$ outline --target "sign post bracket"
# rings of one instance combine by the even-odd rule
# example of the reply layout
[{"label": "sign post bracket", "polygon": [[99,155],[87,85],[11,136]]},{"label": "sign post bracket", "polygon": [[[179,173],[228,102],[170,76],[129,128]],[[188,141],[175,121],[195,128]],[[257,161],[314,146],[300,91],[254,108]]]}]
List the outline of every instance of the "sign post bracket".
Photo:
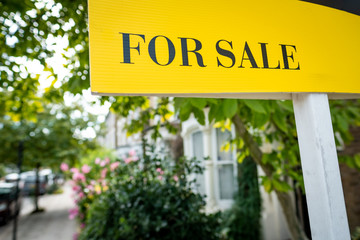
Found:
[{"label": "sign post bracket", "polygon": [[327,93],[294,93],[292,97],[295,115],[296,125],[300,150],[302,168],[304,180],[312,237],[313,240],[322,239],[332,240],[343,239],[350,239],[350,235],[341,181],[338,161],[331,119]]}]

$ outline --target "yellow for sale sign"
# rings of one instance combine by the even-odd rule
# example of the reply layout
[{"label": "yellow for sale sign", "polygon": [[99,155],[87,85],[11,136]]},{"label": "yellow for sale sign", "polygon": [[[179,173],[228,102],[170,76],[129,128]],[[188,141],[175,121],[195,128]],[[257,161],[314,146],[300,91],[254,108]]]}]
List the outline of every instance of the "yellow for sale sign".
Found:
[{"label": "yellow for sale sign", "polygon": [[154,95],[221,96],[243,94],[243,96],[272,96],[286,97],[286,93],[301,92],[318,92],[356,94],[360,94],[360,16],[343,11],[306,2],[293,0],[263,0],[251,1],[173,0],[89,0],[90,45],[91,89],[93,93],[101,95]]}]

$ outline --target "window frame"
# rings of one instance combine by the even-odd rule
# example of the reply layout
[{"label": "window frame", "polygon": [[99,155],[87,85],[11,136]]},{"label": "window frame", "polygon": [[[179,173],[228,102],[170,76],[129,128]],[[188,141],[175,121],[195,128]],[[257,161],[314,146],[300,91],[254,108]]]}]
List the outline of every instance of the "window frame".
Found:
[{"label": "window frame", "polygon": [[[236,153],[236,149],[230,150],[232,155],[232,160],[218,160],[218,154],[217,150],[222,146],[217,146],[217,128],[212,127],[211,136],[211,142],[212,147],[211,151],[212,155],[214,176],[214,186],[213,186],[215,194],[216,200],[220,209],[226,209],[231,207],[234,202],[234,199],[221,199],[220,194],[220,185],[219,168],[222,166],[227,165],[231,165],[233,166],[233,170],[234,182],[235,192],[237,189],[237,172]],[[234,128],[232,127],[230,132],[231,136],[231,138],[234,138],[235,134]]]},{"label": "window frame", "polygon": [[[197,157],[195,155],[194,146],[193,135],[199,133],[201,133],[202,141],[202,152],[203,156],[201,160],[201,165],[204,169],[203,173],[201,174],[204,181],[203,184],[203,189],[201,190],[200,191],[198,185],[194,186],[194,191],[201,194],[206,194],[204,195],[208,196],[207,187],[205,172],[206,170],[207,172],[205,161],[204,151],[205,143],[204,139],[205,135],[203,130],[198,128],[194,128],[196,129],[192,129],[189,133],[190,151],[191,158]],[[191,179],[191,180],[196,179],[197,179],[197,175],[201,175],[199,174],[192,174]]]}]

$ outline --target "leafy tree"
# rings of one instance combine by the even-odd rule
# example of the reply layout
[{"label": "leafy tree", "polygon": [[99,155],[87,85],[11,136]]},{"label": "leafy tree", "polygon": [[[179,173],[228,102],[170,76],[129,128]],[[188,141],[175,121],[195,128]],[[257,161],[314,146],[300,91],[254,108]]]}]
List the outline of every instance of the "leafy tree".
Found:
[{"label": "leafy tree", "polygon": [[[87,12],[87,5],[86,1],[57,0],[53,1],[33,0],[0,0],[0,39],[1,43],[0,64],[0,116],[8,115],[15,121],[20,121],[20,118],[34,120],[37,113],[42,111],[42,103],[59,102],[63,100],[64,92],[69,91],[76,94],[89,87],[88,41],[86,16]],[[64,67],[68,68],[68,73],[64,73],[63,69],[59,70],[54,69],[54,64],[50,64],[59,50],[65,60]],[[40,89],[39,79],[40,75],[45,76],[52,83],[44,91]],[[68,43],[61,47],[58,42]],[[63,84],[55,84],[61,80]]]},{"label": "leafy tree", "polygon": [[96,122],[96,118],[90,115],[84,116],[80,116],[76,118],[72,115],[77,111],[80,112],[81,107],[61,107],[57,105],[52,108],[48,107],[44,107],[44,111],[37,113],[35,122],[29,121],[14,122],[8,118],[0,119],[0,143],[2,147],[0,150],[0,157],[4,163],[18,163],[18,158],[19,144],[23,142],[23,165],[27,168],[36,168],[37,178],[35,192],[35,211],[39,211],[37,200],[39,192],[39,184],[38,171],[41,166],[57,169],[61,162],[68,162],[73,164],[86,153],[90,149],[94,149],[97,145],[94,139],[88,139],[81,136],[81,131],[85,130],[89,127],[93,126]]},{"label": "leafy tree", "polygon": [[37,112],[35,122],[30,121],[14,122],[7,118],[0,119],[0,143],[3,147],[0,150],[1,159],[6,163],[16,163],[18,159],[18,145],[20,141],[24,141],[24,165],[35,167],[38,162],[44,166],[51,167],[58,167],[60,162],[64,161],[72,164],[89,150],[97,147],[94,139],[83,138],[81,132],[96,124],[96,117],[88,114],[84,114],[77,117],[74,116],[74,112],[81,113],[82,107],[67,107],[56,105],[51,109],[49,106],[45,107],[43,112]]},{"label": "leafy tree", "polygon": [[[27,0],[23,1],[15,0],[0,0],[0,39],[2,43],[0,47],[0,118],[3,118],[1,130],[4,134],[1,138],[5,143],[2,154],[8,162],[14,162],[17,157],[17,149],[20,141],[24,141],[25,148],[24,163],[29,166],[37,166],[41,162],[51,166],[59,159],[74,161],[84,149],[82,149],[85,145],[89,146],[94,145],[92,141],[84,139],[73,137],[74,126],[81,130],[81,121],[71,123],[69,110],[63,109],[66,117],[63,121],[49,114],[50,109],[44,109],[43,103],[62,103],[65,91],[71,91],[76,94],[89,87],[88,77],[89,73],[87,42],[86,1],[79,1],[75,2],[70,0],[59,1]],[[59,50],[58,43],[68,42],[61,49],[65,62],[64,66],[69,69],[68,73],[55,69],[51,62]],[[47,75],[48,87],[43,91],[40,86],[39,79]],[[60,81],[62,81],[61,87],[58,87]],[[9,154],[3,154],[7,150]],[[78,149],[74,148],[77,144]]]}]

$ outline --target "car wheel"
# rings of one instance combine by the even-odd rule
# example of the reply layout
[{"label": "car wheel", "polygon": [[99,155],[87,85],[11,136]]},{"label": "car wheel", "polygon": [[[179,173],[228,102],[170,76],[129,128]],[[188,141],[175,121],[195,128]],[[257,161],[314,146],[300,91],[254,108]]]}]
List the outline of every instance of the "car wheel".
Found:
[{"label": "car wheel", "polygon": [[9,217],[9,213],[8,211],[5,215],[4,213],[4,217],[0,219],[0,223],[1,225],[5,225],[9,222],[10,218],[9,220],[10,215]]}]

